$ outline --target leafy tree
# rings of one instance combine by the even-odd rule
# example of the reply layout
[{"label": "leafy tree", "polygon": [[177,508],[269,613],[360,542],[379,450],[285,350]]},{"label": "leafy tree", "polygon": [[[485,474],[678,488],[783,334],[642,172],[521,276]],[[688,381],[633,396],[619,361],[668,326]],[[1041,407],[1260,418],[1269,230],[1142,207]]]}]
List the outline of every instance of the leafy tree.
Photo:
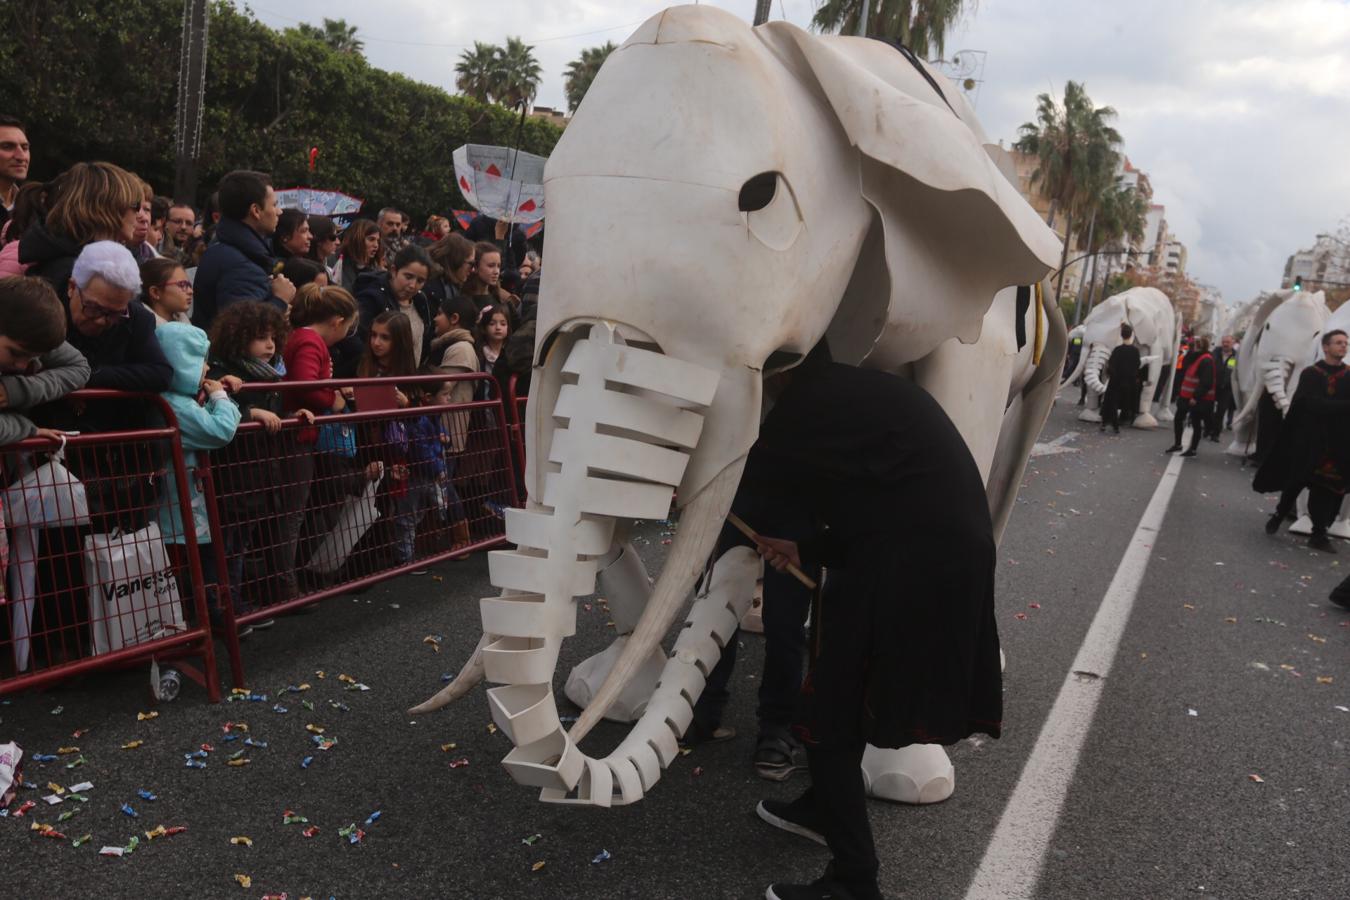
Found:
[{"label": "leafy tree", "polygon": [[611,41],[601,46],[583,49],[579,58],[569,64],[565,74],[565,86],[569,112],[575,112],[581,103],[594,78],[607,58],[618,47]]},{"label": "leafy tree", "polygon": [[[921,55],[933,54],[939,56],[943,53],[948,28],[958,21],[966,7],[973,4],[965,0],[870,0],[866,35],[898,41]],[[817,30],[845,34],[857,34],[864,0],[825,0],[817,9],[810,25]]]},{"label": "leafy tree", "polygon": [[499,71],[498,60],[502,50],[497,45],[475,41],[473,48],[464,50],[455,68],[456,76],[456,87],[465,95],[483,103],[489,102],[495,92],[499,79]]},{"label": "leafy tree", "polygon": [[[545,121],[530,119],[523,124],[509,110],[373,68],[359,53],[340,52],[293,29],[278,33],[223,0],[212,4],[202,142],[198,165],[202,201],[226,171],[246,167],[270,172],[277,187],[304,185],[342,190],[364,198],[369,210],[392,204],[418,217],[466,206],[453,177],[452,149],[466,142],[513,145],[519,128],[522,150],[548,156],[561,131]],[[182,0],[9,0],[0,6],[0,82],[7,85],[6,110],[26,121],[34,152],[32,178],[47,179],[80,160],[107,159],[134,171],[164,194],[173,183],[175,110]],[[316,173],[307,169],[309,147],[320,148]]]},{"label": "leafy tree", "polygon": [[533,47],[526,45],[519,37],[508,37],[506,46],[498,50],[496,75],[492,93],[495,100],[508,107],[514,108],[523,103],[528,106],[536,95],[542,79],[542,68],[533,53]]},{"label": "leafy tree", "polygon": [[365,44],[357,36],[358,30],[356,26],[350,26],[342,19],[335,20],[324,18],[322,28],[306,23],[299,24],[296,29],[302,36],[317,40],[342,53],[361,53]]},{"label": "leafy tree", "polygon": [[1048,93],[1038,94],[1036,120],[1021,125],[1015,149],[1036,156],[1039,161],[1030,181],[1050,203],[1048,223],[1052,228],[1058,211],[1066,214],[1065,241],[1056,288],[1057,295],[1061,285],[1069,247],[1068,235],[1073,234],[1075,215],[1091,212],[1113,178],[1119,159],[1120,134],[1109,124],[1117,115],[1112,107],[1094,107],[1082,84],[1070,80],[1066,85],[1062,106]]}]

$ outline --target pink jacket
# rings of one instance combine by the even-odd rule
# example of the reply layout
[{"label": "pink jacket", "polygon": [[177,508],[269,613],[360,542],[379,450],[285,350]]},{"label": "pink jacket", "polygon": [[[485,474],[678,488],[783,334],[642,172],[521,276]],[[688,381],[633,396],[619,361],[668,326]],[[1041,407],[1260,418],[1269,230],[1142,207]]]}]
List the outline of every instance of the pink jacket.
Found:
[{"label": "pink jacket", "polygon": [[0,248],[0,277],[11,276],[23,276],[28,268],[20,263],[18,256],[20,241],[14,240]]}]

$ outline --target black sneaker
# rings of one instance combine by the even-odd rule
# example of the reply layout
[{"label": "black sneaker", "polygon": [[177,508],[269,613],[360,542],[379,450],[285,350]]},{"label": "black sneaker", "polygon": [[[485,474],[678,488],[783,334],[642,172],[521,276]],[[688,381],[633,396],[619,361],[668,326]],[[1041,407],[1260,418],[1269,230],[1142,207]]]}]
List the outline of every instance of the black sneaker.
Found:
[{"label": "black sneaker", "polygon": [[771,735],[760,736],[753,758],[753,765],[758,776],[770,781],[779,782],[785,781],[800,767],[796,759],[796,747],[787,739]]},{"label": "black sneaker", "polygon": [[1340,583],[1331,592],[1329,596],[1330,602],[1346,609],[1350,609],[1350,583],[1350,577]]},{"label": "black sneaker", "polygon": [[1271,535],[1276,535],[1285,519],[1284,513],[1277,511],[1270,516],[1264,526],[1266,534]]},{"label": "black sneaker", "polygon": [[1331,554],[1335,554],[1338,552],[1331,542],[1328,536],[1325,532],[1314,532],[1308,540],[1308,546],[1314,549]]},{"label": "black sneaker", "polygon": [[772,884],[767,888],[765,895],[766,900],[861,900],[857,895],[836,882],[821,879],[808,885]]},{"label": "black sneaker", "polygon": [[790,803],[771,799],[762,800],[756,807],[756,813],[762,820],[776,828],[811,840],[823,846],[827,845],[826,839],[819,829],[813,803],[809,793]]},{"label": "black sneaker", "polygon": [[1188,449],[1180,454],[1181,457],[1191,458],[1197,456],[1197,451],[1193,449]]},{"label": "black sneaker", "polygon": [[1176,444],[1163,451],[1164,453],[1169,454],[1177,452],[1182,450],[1182,446],[1180,444]]}]

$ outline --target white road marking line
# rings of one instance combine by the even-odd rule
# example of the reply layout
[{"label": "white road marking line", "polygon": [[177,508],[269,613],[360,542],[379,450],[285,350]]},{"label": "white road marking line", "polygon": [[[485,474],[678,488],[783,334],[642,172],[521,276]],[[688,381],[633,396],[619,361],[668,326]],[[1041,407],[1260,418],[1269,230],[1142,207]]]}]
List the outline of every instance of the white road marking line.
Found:
[{"label": "white road marking line", "polygon": [[1178,454],[1170,460],[1130,542],[1036,742],[965,896],[966,900],[1004,900],[1033,897],[1045,856],[1103,690],[1104,684],[1124,632],[1184,461]]}]

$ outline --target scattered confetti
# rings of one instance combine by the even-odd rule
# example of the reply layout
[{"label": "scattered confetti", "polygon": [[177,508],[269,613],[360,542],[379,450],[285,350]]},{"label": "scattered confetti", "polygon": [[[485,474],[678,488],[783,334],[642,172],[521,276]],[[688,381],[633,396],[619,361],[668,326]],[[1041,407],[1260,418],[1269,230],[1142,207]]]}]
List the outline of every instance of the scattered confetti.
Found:
[{"label": "scattered confetti", "polygon": [[104,846],[99,850],[99,855],[113,857],[122,857],[124,854],[124,848],[113,846]]},{"label": "scattered confetti", "polygon": [[1315,681],[1319,684],[1332,684],[1334,680],[1333,676],[1317,676]]},{"label": "scattered confetti", "polygon": [[449,767],[453,769],[469,766],[469,759],[466,757],[460,757],[460,758],[453,760],[449,763]]},{"label": "scattered confetti", "polygon": [[436,653],[439,653],[441,648],[440,646],[443,639],[441,635],[428,635],[423,638],[422,643],[430,645]]},{"label": "scattered confetti", "polygon": [[157,718],[159,715],[159,711],[152,711],[148,712],[138,712],[137,717],[137,721],[145,721]]},{"label": "scattered confetti", "polygon": [[1226,617],[1224,621],[1230,624],[1236,624],[1239,620],[1235,617]]},{"label": "scattered confetti", "polygon": [[1327,640],[1326,638],[1310,633],[1307,636],[1308,638],[1316,643],[1325,644]]},{"label": "scattered confetti", "polygon": [[64,706],[57,706],[51,710],[50,715],[58,715],[62,714],[64,710]]},{"label": "scattered confetti", "polygon": [[1264,779],[1258,774],[1253,773],[1248,775],[1248,780],[1257,783],[1264,783]]},{"label": "scattered confetti", "polygon": [[306,725],[306,730],[316,735],[321,735],[324,733],[325,729],[311,723]]},{"label": "scattered confetti", "polygon": [[90,834],[86,834],[72,840],[72,847],[78,847],[89,841],[93,835]]},{"label": "scattered confetti", "polygon": [[611,859],[611,853],[606,849],[602,849],[600,853],[593,857],[591,861],[592,864],[598,864]]},{"label": "scattered confetti", "polygon": [[542,838],[541,834],[536,833],[522,839],[521,843],[528,846],[532,846]]},{"label": "scattered confetti", "polygon": [[544,868],[546,864],[545,861],[538,861],[533,864],[531,868],[532,872],[537,872]]},{"label": "scattered confetti", "polygon": [[121,745],[121,749],[126,750],[135,749],[141,747],[145,741],[142,740],[134,740],[125,744]]},{"label": "scattered confetti", "polygon": [[292,810],[286,809],[283,814],[283,824],[286,825],[298,823],[307,824],[309,820],[305,817],[297,815]]},{"label": "scattered confetti", "polygon": [[123,804],[121,807],[121,812],[128,817],[138,818],[138,815],[134,809],[128,804]]},{"label": "scattered confetti", "polygon": [[157,801],[157,796],[153,793],[144,789],[138,790],[138,795],[141,799],[152,802]]},{"label": "scattered confetti", "polygon": [[314,757],[312,756],[307,756],[302,759],[301,764],[301,769],[307,769],[313,761]]},{"label": "scattered confetti", "polygon": [[312,838],[318,834],[320,829],[315,825],[309,825],[302,830],[302,836],[306,838]]},{"label": "scattered confetti", "polygon": [[441,752],[448,752],[457,748],[457,743],[451,742],[440,745]]},{"label": "scattered confetti", "polygon": [[234,879],[242,888],[247,889],[251,888],[252,882],[252,878],[245,874],[235,874]]},{"label": "scattered confetti", "polygon": [[696,766],[693,770],[692,774],[696,777],[698,777],[702,775],[704,771],[701,766]]},{"label": "scattered confetti", "polygon": [[251,848],[253,845],[253,841],[250,837],[244,836],[236,836],[230,838],[230,844],[238,846],[243,846]]},{"label": "scattered confetti", "polygon": [[277,704],[272,707],[274,713],[281,714],[285,714],[289,712],[288,708],[284,707],[279,704]]},{"label": "scattered confetti", "polygon": [[58,756],[80,753],[80,748],[76,746],[71,747],[61,747],[56,752]]},{"label": "scattered confetti", "polygon": [[382,811],[376,810],[365,820],[364,825],[369,828],[374,823],[380,819],[382,815]]},{"label": "scattered confetti", "polygon": [[238,767],[246,766],[250,764],[251,760],[247,758],[235,758],[227,761],[227,766]]},{"label": "scattered confetti", "polygon": [[487,733],[491,735],[495,735],[497,733],[498,729],[496,725],[490,722],[486,727]]}]

